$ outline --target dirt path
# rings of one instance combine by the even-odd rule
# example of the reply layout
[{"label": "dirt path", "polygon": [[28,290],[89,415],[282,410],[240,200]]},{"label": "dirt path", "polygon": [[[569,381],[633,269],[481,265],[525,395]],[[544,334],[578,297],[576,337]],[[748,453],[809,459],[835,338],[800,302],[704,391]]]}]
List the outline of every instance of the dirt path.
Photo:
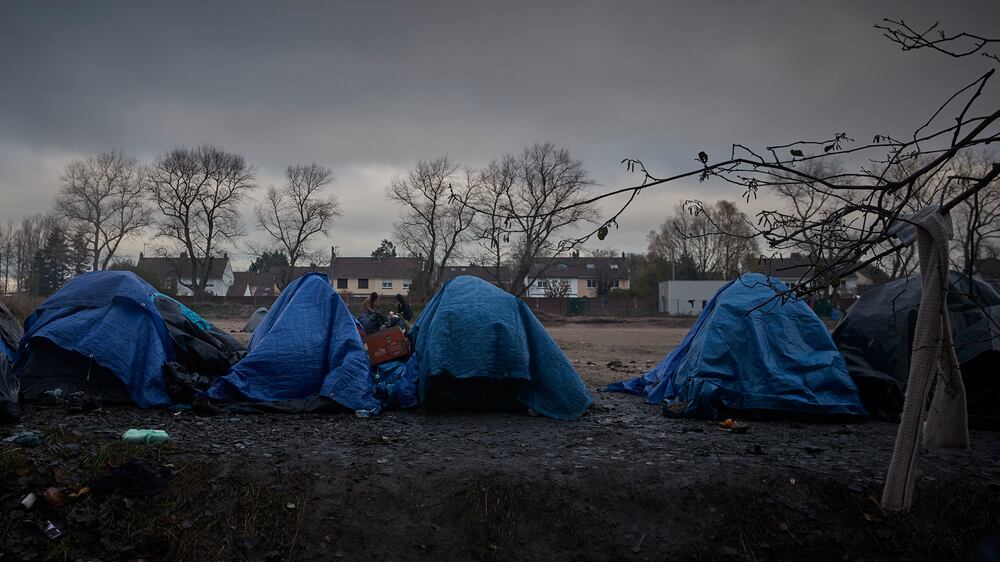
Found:
[{"label": "dirt path", "polygon": [[[1000,434],[973,432],[973,449],[921,454],[916,509],[907,515],[882,514],[876,507],[896,425],[876,422],[851,425],[748,421],[750,432],[737,435],[705,421],[667,419],[636,397],[595,393],[596,404],[579,422],[563,422],[516,414],[425,415],[400,411],[365,419],[350,415],[225,415],[203,418],[188,412],[111,410],[70,417],[57,410],[30,409],[21,427],[0,430],[0,438],[16,430],[35,429],[45,433],[43,446],[23,449],[0,443],[0,503],[9,520],[0,542],[1,560],[49,556],[53,559],[445,560],[965,560],[976,545],[1000,528]],[[684,335],[684,329],[635,326],[565,326],[550,329],[593,389],[659,358]],[[41,504],[28,513],[16,508],[23,494],[56,485],[70,491],[128,457],[175,473],[168,489],[155,497],[87,496],[59,509]],[[159,427],[171,433],[171,443],[161,447],[125,446],[117,437],[128,427]],[[37,526],[49,519],[66,533],[56,541],[47,540]],[[622,361],[621,372],[607,368],[608,361]]]}]

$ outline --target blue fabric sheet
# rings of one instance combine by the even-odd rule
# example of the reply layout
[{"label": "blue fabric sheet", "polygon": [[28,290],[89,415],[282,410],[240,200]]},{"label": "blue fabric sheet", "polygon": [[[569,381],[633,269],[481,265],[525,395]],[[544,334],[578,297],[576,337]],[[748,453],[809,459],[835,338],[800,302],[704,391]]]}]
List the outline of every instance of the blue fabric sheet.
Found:
[{"label": "blue fabric sheet", "polygon": [[154,299],[163,299],[171,301],[177,304],[182,315],[186,318],[194,325],[206,332],[211,332],[213,327],[211,323],[206,320],[182,303],[171,297],[165,294],[157,292],[153,295]]},{"label": "blue fabric sheet", "polygon": [[16,358],[17,349],[12,349],[8,346],[6,342],[0,339],[0,351],[7,359],[9,361],[13,362]]},{"label": "blue fabric sheet", "polygon": [[310,273],[289,284],[253,333],[247,355],[224,376],[217,379],[207,393],[210,398],[234,401],[274,402],[289,400],[303,400],[318,396],[329,398],[350,409],[378,413],[382,407],[373,395],[369,358],[365,350],[354,319],[338,294],[333,289],[326,274]]},{"label": "blue fabric sheet", "polygon": [[825,325],[802,300],[793,299],[782,302],[775,298],[775,289],[786,290],[782,282],[757,274],[746,274],[721,288],[709,302],[684,340],[657,365],[643,376],[609,385],[605,390],[645,395],[650,403],[684,403],[684,415],[696,417],[718,417],[722,411],[763,411],[812,415],[865,416],[856,387],[848,375],[844,358],[835,346]]},{"label": "blue fabric sheet", "polygon": [[446,376],[461,378],[517,378],[525,381],[517,399],[525,406],[541,414],[558,419],[577,419],[590,406],[592,398],[567,358],[545,330],[524,301],[480,279],[469,276],[461,276],[445,284],[427,304],[413,328],[415,350],[402,377],[406,381],[413,381],[415,393],[404,387],[399,393],[401,406],[408,407],[424,402],[429,377]]},{"label": "blue fabric sheet", "polygon": [[20,343],[15,373],[19,371],[31,350],[31,342],[37,338],[46,338],[60,347],[92,358],[97,363],[113,372],[126,386],[132,399],[140,407],[163,406],[170,402],[163,379],[163,365],[173,359],[173,347],[164,323],[152,301],[155,289],[133,273],[121,271],[103,271],[84,274],[72,280],[45,301],[25,322],[25,334]]}]

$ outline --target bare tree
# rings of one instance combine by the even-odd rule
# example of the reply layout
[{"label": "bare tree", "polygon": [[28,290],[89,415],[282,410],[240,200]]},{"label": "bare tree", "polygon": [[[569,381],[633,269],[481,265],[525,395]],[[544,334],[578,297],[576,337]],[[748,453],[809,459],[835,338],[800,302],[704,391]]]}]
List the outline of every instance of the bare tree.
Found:
[{"label": "bare tree", "polygon": [[544,293],[546,297],[563,298],[569,296],[571,287],[568,281],[564,279],[550,279],[544,289]]},{"label": "bare tree", "polygon": [[15,291],[22,292],[37,293],[37,271],[36,256],[43,247],[51,229],[58,221],[55,217],[39,214],[23,217],[18,228],[14,233],[14,242],[13,253],[16,271],[15,278]]},{"label": "bare tree", "polygon": [[92,158],[74,161],[67,165],[61,177],[62,187],[56,205],[56,211],[70,222],[69,227],[83,235],[91,254],[91,266],[93,270],[106,269],[123,241],[138,234],[151,224],[151,211],[146,200],[143,173],[135,158],[128,156],[121,149],[102,153]]},{"label": "bare tree", "polygon": [[0,276],[2,276],[2,293],[9,293],[12,279],[11,275],[16,264],[14,256],[16,239],[15,236],[16,232],[12,218],[8,219],[5,224],[0,225]]},{"label": "bare tree", "polygon": [[720,276],[727,279],[736,277],[743,271],[744,265],[756,257],[759,251],[754,230],[746,214],[739,210],[733,202],[719,199],[713,206],[694,201],[678,204],[675,208],[674,215],[667,218],[656,231],[651,231],[647,236],[649,254],[672,263],[676,267],[676,262],[689,260],[695,271],[686,271],[684,277],[705,278]]},{"label": "bare tree", "polygon": [[424,257],[424,267],[418,282],[414,279],[414,289],[423,294],[430,294],[440,284],[443,271],[470,238],[472,224],[475,213],[469,205],[474,189],[471,173],[460,174],[458,165],[445,156],[432,160],[419,160],[416,166],[406,177],[394,179],[387,188],[386,197],[403,207],[399,220],[394,224],[394,238],[410,255]]},{"label": "bare tree", "polygon": [[279,251],[284,252],[288,259],[281,282],[282,287],[291,281],[296,264],[303,260],[318,260],[318,253],[309,243],[318,235],[325,235],[335,219],[341,214],[338,202],[332,194],[323,198],[321,190],[335,180],[331,169],[313,163],[308,165],[291,165],[286,170],[286,184],[280,188],[268,187],[265,204],[256,206],[255,211],[258,226],[272,238]]},{"label": "bare tree", "polygon": [[[974,193],[955,207],[951,214],[953,221],[956,247],[952,253],[955,267],[969,276],[978,272],[978,260],[987,256],[990,245],[995,243],[1000,235],[1000,180],[994,180],[982,190]],[[956,156],[945,175],[952,177],[980,177],[988,173],[991,162],[1000,162],[998,155],[986,150],[977,150],[960,153]],[[938,198],[949,199],[968,184],[968,180],[955,183],[944,180],[939,188]]]},{"label": "bare tree", "polygon": [[[580,160],[572,158],[569,151],[549,143],[537,143],[524,149],[518,157],[508,155],[492,163],[477,174],[477,186],[474,207],[479,211],[476,232],[481,250],[478,261],[494,274],[496,282],[513,294],[521,295],[546,268],[537,266],[541,258],[558,256],[574,247],[558,237],[559,233],[582,222],[595,221],[597,216],[596,207],[586,202],[588,189],[594,184]],[[510,279],[504,279],[500,273],[508,265],[512,273]]]},{"label": "bare tree", "polygon": [[600,248],[596,249],[591,249],[587,251],[588,255],[595,258],[615,258],[620,257],[624,255],[620,250],[613,248]]},{"label": "bare tree", "polygon": [[213,146],[204,145],[194,149],[177,147],[156,159],[147,176],[153,201],[160,213],[157,224],[159,236],[171,242],[173,246],[186,252],[190,267],[190,279],[181,282],[198,296],[204,293],[213,262],[227,243],[244,234],[244,230],[239,213],[239,206],[254,188],[255,168],[241,156]]}]

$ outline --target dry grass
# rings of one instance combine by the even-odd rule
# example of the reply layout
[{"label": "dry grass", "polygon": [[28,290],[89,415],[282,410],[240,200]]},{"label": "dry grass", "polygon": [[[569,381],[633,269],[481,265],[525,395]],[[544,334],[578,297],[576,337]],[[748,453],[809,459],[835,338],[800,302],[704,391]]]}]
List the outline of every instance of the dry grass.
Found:
[{"label": "dry grass", "polygon": [[448,498],[444,515],[453,521],[459,521],[473,528],[484,541],[488,558],[496,559],[506,559],[517,558],[515,545],[518,533],[519,519],[524,507],[521,500],[528,489],[524,482],[500,476],[485,476],[474,479]]}]

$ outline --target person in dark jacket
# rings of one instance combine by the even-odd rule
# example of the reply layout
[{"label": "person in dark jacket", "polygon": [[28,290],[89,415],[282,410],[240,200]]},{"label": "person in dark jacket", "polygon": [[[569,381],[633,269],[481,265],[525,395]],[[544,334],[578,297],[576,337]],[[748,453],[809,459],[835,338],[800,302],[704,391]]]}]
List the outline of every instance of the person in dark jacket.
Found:
[{"label": "person in dark jacket", "polygon": [[400,294],[396,294],[395,296],[397,303],[397,313],[404,319],[408,322],[412,320],[413,316],[412,309],[409,304],[404,297]]}]

